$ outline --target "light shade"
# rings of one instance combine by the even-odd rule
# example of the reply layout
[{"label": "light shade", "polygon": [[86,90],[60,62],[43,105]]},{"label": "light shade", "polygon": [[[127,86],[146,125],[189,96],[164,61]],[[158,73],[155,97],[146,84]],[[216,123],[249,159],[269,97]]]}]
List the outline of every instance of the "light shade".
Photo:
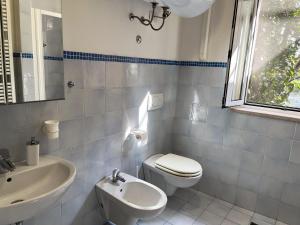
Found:
[{"label": "light shade", "polygon": [[[175,14],[182,17],[195,17],[202,14],[203,13],[209,9],[215,1],[216,0],[157,0],[155,1],[159,3],[162,5],[168,6],[174,14]],[[155,0],[144,0],[148,2],[152,2]]]}]

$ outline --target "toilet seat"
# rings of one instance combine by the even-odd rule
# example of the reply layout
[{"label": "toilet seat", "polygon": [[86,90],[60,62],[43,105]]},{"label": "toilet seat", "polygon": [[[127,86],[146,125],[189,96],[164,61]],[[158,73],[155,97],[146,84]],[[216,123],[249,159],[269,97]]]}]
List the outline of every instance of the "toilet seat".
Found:
[{"label": "toilet seat", "polygon": [[166,168],[162,167],[158,165],[156,165],[156,169],[157,168],[163,171],[171,174],[176,176],[183,177],[187,177],[185,178],[192,177],[196,177],[202,175],[202,172],[199,172],[195,174],[185,174],[176,172]]},{"label": "toilet seat", "polygon": [[168,154],[158,158],[155,162],[155,167],[163,171],[171,174],[176,176],[185,177],[194,177],[201,176],[202,174],[202,168],[200,164],[196,161],[195,160],[180,156],[173,154]]}]

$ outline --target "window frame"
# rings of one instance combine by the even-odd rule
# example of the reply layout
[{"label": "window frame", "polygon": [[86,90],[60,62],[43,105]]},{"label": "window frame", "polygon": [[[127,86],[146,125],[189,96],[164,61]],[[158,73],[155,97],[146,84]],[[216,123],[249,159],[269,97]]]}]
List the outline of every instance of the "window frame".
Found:
[{"label": "window frame", "polygon": [[259,19],[260,7],[261,0],[254,0],[254,7],[251,13],[252,14],[250,30],[248,40],[248,49],[250,49],[249,53],[245,56],[244,63],[243,79],[241,91],[241,100],[232,100],[234,88],[236,84],[230,83],[230,77],[231,70],[232,56],[235,38],[236,32],[236,24],[238,12],[239,3],[244,0],[235,0],[234,13],[233,12],[232,29],[231,34],[230,45],[228,53],[228,63],[225,82],[224,91],[224,95],[222,103],[222,108],[230,108],[236,106],[251,106],[261,108],[277,109],[287,111],[293,111],[300,112],[300,108],[285,106],[267,104],[251,103],[247,102],[247,92],[249,85],[251,75],[252,71],[253,58],[254,54],[254,45],[256,40],[257,34],[257,28],[259,23]]}]

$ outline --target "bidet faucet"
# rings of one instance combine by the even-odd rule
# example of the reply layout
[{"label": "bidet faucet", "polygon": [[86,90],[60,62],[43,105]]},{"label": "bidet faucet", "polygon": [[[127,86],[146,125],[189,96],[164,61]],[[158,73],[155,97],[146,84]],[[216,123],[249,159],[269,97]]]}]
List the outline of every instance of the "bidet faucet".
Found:
[{"label": "bidet faucet", "polygon": [[5,149],[0,149],[0,174],[5,174],[9,172],[14,171],[16,167],[14,163],[10,160],[10,155],[9,150]]},{"label": "bidet faucet", "polygon": [[115,183],[119,181],[123,182],[127,181],[123,178],[125,177],[120,176],[120,170],[116,168],[116,169],[113,170],[112,175],[112,182]]}]

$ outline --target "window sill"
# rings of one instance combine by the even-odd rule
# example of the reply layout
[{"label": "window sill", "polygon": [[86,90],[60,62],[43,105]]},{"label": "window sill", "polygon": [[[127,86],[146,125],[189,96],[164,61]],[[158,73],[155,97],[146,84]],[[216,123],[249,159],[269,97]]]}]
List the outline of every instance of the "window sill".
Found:
[{"label": "window sill", "polygon": [[296,122],[300,122],[300,112],[290,111],[262,107],[245,105],[244,106],[240,106],[232,107],[231,110],[235,112],[251,115],[276,119],[291,121]]}]

